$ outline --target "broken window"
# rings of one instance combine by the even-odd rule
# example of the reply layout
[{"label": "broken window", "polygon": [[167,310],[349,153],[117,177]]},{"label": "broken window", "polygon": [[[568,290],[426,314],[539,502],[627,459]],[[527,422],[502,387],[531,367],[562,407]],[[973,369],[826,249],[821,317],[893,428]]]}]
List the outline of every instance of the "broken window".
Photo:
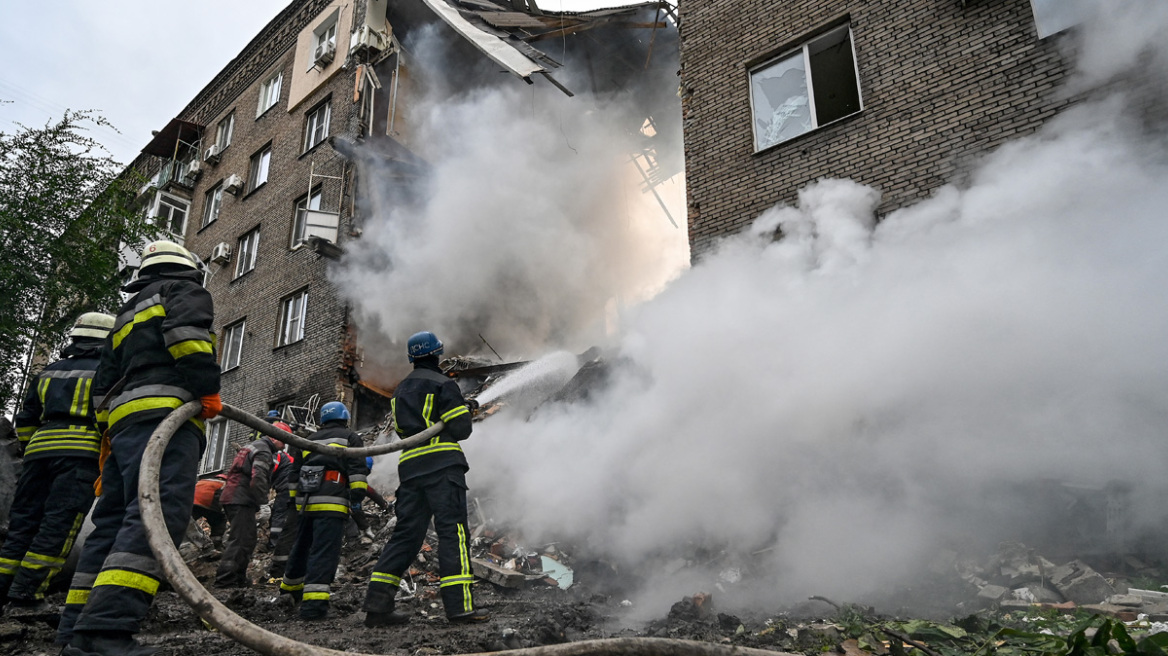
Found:
[{"label": "broken window", "polygon": [[297,200],[295,207],[295,213],[290,247],[294,249],[303,244],[306,240],[307,215],[309,210],[320,210],[322,193],[319,186],[312,193]]},{"label": "broken window", "polygon": [[855,63],[850,27],[845,25],[807,42],[794,51],[756,67],[750,71],[750,90],[755,150],[759,151],[860,111],[862,107],[857,69]]},{"label": "broken window", "polygon": [[225,371],[238,367],[241,361],[241,356],[246,324],[245,320],[240,320],[224,329],[225,337],[224,343],[225,347],[223,351],[222,360],[222,370]]},{"label": "broken window", "polygon": [[1030,0],[1035,18],[1036,27],[1039,38],[1044,38],[1066,30],[1081,22],[1086,18],[1089,7],[1096,0]]},{"label": "broken window", "polygon": [[330,116],[331,112],[330,107],[330,103],[327,99],[325,102],[315,108],[307,114],[304,150],[306,152],[310,150],[322,141],[328,136]]},{"label": "broken window", "polygon": [[237,263],[235,277],[238,277],[254,269],[258,250],[259,230],[258,226],[241,237],[238,242],[237,259]]},{"label": "broken window", "polygon": [[222,203],[223,183],[221,182],[206,192],[203,217],[201,227],[205,227],[216,220],[219,215]]},{"label": "broken window", "polygon": [[234,120],[234,112],[233,112],[220,121],[217,128],[216,143],[219,152],[222,152],[230,145],[233,134]]},{"label": "broken window", "polygon": [[223,470],[225,468],[228,442],[227,420],[222,419],[207,421],[206,426],[207,446],[200,465],[199,473],[204,474]]},{"label": "broken window", "polygon": [[180,245],[184,240],[186,219],[188,212],[188,204],[184,201],[168,195],[160,194],[156,214],[156,224],[167,231]]},{"label": "broken window", "polygon": [[272,149],[270,143],[252,156],[249,168],[248,189],[249,194],[267,182],[269,172]]},{"label": "broken window", "polygon": [[257,110],[257,118],[278,102],[280,97],[282,82],[282,72],[278,72],[269,78],[261,85]]},{"label": "broken window", "polygon": [[302,340],[305,334],[305,321],[308,292],[304,289],[285,298],[281,302],[281,310],[279,332],[277,338],[277,346],[282,346]]}]

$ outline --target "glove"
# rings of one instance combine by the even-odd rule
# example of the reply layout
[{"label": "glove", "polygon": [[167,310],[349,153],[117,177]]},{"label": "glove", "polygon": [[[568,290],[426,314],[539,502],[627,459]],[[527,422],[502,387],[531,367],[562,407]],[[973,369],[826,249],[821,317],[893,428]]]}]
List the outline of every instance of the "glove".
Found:
[{"label": "glove", "polygon": [[480,407],[479,402],[475,399],[466,400],[466,404],[472,415],[477,414]]},{"label": "glove", "polygon": [[223,406],[219,392],[214,394],[205,396],[200,399],[203,407],[203,411],[198,416],[203,419],[211,419],[215,417],[222,411]]}]

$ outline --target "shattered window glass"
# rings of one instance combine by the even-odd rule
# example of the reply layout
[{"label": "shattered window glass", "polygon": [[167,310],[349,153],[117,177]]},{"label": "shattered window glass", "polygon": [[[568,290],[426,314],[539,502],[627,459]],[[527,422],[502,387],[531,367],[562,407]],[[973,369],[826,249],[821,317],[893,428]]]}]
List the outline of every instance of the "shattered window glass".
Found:
[{"label": "shattered window glass", "polygon": [[760,150],[809,131],[813,126],[808,91],[804,54],[800,52],[795,55],[753,72],[751,76],[751,83],[756,149]]}]

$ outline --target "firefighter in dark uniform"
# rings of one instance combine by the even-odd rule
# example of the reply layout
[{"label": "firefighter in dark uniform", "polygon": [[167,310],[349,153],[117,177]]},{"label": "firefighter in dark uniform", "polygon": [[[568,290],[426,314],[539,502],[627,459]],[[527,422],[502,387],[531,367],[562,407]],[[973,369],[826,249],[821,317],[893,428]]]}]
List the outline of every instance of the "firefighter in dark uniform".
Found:
[{"label": "firefighter in dark uniform", "polygon": [[201,263],[183,247],[168,241],[156,241],[143,249],[138,277],[122,289],[132,296],[121,308],[105,346],[93,385],[93,398],[113,397],[106,407],[98,406],[98,423],[108,423],[110,450],[101,473],[102,493],[93,511],[94,530],[87,538],[73,578],[58,631],[58,642],[68,644],[61,653],[68,656],[106,655],[140,656],[156,650],[139,645],[132,637],[138,633],[162,580],[162,571],[151,552],[144,529],[137,496],[139,465],[150,435],[170,412],[189,401],[201,401],[204,411],[178,428],[162,457],[159,480],[160,503],[169,534],[176,545],[181,542],[191,514],[199,460],[205,444],[204,419],[216,417],[223,407],[219,397],[220,374],[211,333],[214,318],[212,296],[202,287]]},{"label": "firefighter in dark uniform", "polygon": [[17,485],[10,513],[9,533],[0,551],[0,606],[7,600],[15,606],[43,607],[44,593],[54,577],[62,568],[83,521],[95,501],[94,483],[98,476],[101,432],[98,428],[91,391],[103,344],[114,324],[114,316],[93,312],[80,315],[70,333],[72,343],[63,350],[61,359],[49,365],[31,382],[22,409],[14,418],[23,459],[23,471]]},{"label": "firefighter in dark uniform", "polygon": [[[294,457],[293,476],[297,483],[296,498],[297,509],[301,512],[296,539],[289,556],[280,589],[300,601],[300,618],[308,620],[319,620],[327,617],[330,603],[330,589],[341,555],[342,542],[351,504],[364,499],[369,471],[363,458],[347,458],[304,450]],[[343,448],[359,448],[364,446],[360,437],[348,428],[349,412],[341,402],[326,403],[320,410],[320,429],[308,438],[318,444]]]},{"label": "firefighter in dark uniform", "polygon": [[[273,497],[269,522],[269,537],[268,548],[274,551],[281,538],[284,528],[290,517],[295,516],[293,509],[295,504],[290,492],[292,488],[292,457],[286,450],[276,453],[273,465],[272,483]],[[277,425],[291,433],[291,428],[282,422]]]},{"label": "firefighter in dark uniform", "polygon": [[415,369],[396,388],[391,406],[396,431],[402,438],[417,434],[440,420],[446,425],[442,433],[423,445],[402,452],[399,458],[399,487],[396,494],[397,525],[373,570],[365,602],[365,626],[374,627],[402,624],[408,621],[408,615],[395,610],[395,596],[403,575],[423,544],[432,517],[438,537],[440,592],[447,617],[451,622],[475,622],[489,619],[488,611],[474,608],[471,587],[474,579],[469,558],[465,472],[470,468],[458,443],[470,436],[472,412],[456,383],[441,373],[438,357],[443,351],[443,345],[432,332],[420,332],[410,337],[407,344],[408,357]]},{"label": "firefighter in dark uniform", "polygon": [[257,432],[255,440],[238,451],[228,472],[226,485],[220,497],[229,525],[225,546],[216,574],[215,583],[216,587],[241,587],[251,584],[246,575],[257,541],[257,515],[260,505],[267,505],[275,455],[284,449],[283,442]]}]

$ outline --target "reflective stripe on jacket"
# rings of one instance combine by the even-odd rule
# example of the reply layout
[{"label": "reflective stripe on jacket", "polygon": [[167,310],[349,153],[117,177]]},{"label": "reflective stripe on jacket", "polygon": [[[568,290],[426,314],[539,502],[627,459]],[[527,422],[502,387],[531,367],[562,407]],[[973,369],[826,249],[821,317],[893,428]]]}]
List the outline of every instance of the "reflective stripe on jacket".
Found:
[{"label": "reflective stripe on jacket", "polygon": [[[369,471],[363,457],[349,458],[297,449],[294,453],[292,478],[296,483],[295,497],[297,508],[309,513],[330,513],[349,514],[351,504],[359,503],[364,499]],[[322,445],[344,448],[358,448],[364,446],[360,436],[343,425],[343,422],[327,422],[324,427],[308,438],[312,441]],[[325,476],[319,489],[310,493],[304,492],[300,482],[300,474],[304,467],[323,467],[325,472],[336,472],[335,476]]]},{"label": "reflective stripe on jacket", "polygon": [[[124,379],[124,385],[109,405],[108,415],[98,417],[99,421],[108,421],[112,434],[116,436],[119,426],[140,422],[160,420],[181,404],[218,392],[220,370],[215,358],[214,338],[211,332],[213,320],[213,305],[211,294],[200,285],[201,273],[193,271],[147,275],[126,285],[123,290],[134,295],[119,311],[93,385],[94,397],[100,398]],[[202,428],[203,420],[193,419],[194,423]]]},{"label": "reflective stripe on jacket", "polygon": [[455,465],[466,472],[469,466],[458,442],[467,438],[471,432],[471,415],[457,383],[426,362],[417,362],[413,372],[400,382],[391,401],[391,408],[397,433],[403,438],[417,434],[441,420],[446,424],[443,432],[423,445],[402,452],[399,458],[399,479],[405,481],[432,473]]},{"label": "reflective stripe on jacket", "polygon": [[60,456],[79,456],[97,459],[100,451],[101,433],[97,425],[92,389],[103,341],[95,338],[79,338],[62,351],[63,358],[47,366],[30,384],[22,409],[15,417],[16,430],[26,460]]}]

